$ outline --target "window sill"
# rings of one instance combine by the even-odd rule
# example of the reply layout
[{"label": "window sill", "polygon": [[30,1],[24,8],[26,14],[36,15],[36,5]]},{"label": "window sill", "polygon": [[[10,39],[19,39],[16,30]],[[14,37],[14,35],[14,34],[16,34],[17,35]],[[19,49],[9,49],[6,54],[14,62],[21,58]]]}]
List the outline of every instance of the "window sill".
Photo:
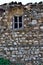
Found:
[{"label": "window sill", "polygon": [[12,29],[13,33],[15,31],[21,31],[25,29],[23,28],[18,28],[16,29]]}]

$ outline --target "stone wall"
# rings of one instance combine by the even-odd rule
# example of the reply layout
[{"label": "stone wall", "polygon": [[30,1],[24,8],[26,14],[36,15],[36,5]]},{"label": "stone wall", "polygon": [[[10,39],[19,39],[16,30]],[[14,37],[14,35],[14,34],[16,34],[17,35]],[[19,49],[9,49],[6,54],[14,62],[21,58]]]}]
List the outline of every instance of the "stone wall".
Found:
[{"label": "stone wall", "polygon": [[[5,13],[4,11],[1,17],[0,15],[0,57],[3,57],[8,59],[13,62],[22,63],[26,63],[26,65],[32,65],[32,63],[37,65],[37,63],[43,63],[43,9],[37,8],[29,8],[32,10],[29,10],[25,7],[27,6],[21,5],[23,6],[18,5],[20,6],[17,5],[17,6],[11,8],[11,7],[6,10],[5,9]],[[12,20],[13,15],[23,15],[23,23],[24,21],[23,29],[21,30],[14,30],[10,27],[13,27],[11,26]]]}]

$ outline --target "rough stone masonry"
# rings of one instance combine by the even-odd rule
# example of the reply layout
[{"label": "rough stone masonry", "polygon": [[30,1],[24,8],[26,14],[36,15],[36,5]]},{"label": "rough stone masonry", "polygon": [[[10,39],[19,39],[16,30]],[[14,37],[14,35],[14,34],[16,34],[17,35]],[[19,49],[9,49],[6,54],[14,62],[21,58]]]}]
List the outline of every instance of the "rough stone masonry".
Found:
[{"label": "rough stone masonry", "polygon": [[[23,5],[20,1],[19,3],[15,2],[10,2],[12,3],[7,3],[0,5],[0,57],[2,57],[8,59],[12,62],[21,63],[25,63],[27,65],[32,65],[32,63],[35,65],[36,63],[36,65],[40,63],[42,63],[43,65],[43,2],[35,3],[28,3],[25,5]],[[19,23],[20,21],[18,20],[22,20],[22,25],[20,24],[19,26]],[[23,18],[19,19],[19,17],[20,16]],[[18,23],[14,23],[17,22],[18,22]],[[18,24],[18,28],[17,26]]]}]

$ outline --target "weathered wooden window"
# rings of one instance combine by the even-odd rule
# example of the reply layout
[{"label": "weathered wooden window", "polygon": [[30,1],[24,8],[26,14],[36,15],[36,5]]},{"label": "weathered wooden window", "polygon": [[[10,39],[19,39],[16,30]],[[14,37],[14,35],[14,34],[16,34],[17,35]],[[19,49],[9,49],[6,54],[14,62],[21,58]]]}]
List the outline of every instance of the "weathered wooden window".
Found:
[{"label": "weathered wooden window", "polygon": [[23,26],[23,19],[22,18],[24,17],[20,16],[14,16],[13,19],[13,29],[21,29]]}]

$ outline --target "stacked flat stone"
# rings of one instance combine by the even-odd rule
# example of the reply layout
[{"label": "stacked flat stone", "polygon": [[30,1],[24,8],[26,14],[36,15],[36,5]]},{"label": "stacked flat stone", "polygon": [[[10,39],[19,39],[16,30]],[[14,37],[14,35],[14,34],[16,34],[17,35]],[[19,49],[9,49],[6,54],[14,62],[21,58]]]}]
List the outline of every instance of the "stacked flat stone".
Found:
[{"label": "stacked flat stone", "polygon": [[[32,12],[28,11],[29,12],[31,13],[27,13],[29,14],[28,18],[27,19],[27,14],[25,14],[24,17],[24,29],[23,30],[13,31],[10,29],[8,28],[11,28],[7,26],[7,16],[8,18],[7,13],[9,12],[5,12],[1,18],[0,16],[1,21],[0,22],[1,22],[0,27],[0,57],[4,57],[5,58],[10,59],[10,61],[15,62],[24,62],[22,63],[26,62],[30,62],[31,61],[32,62],[33,60],[33,63],[37,62],[41,62],[39,61],[43,62],[43,19],[42,21],[43,16],[43,12],[39,11],[41,12],[37,14],[37,11],[36,11],[32,9],[31,11]],[[3,17],[4,15],[4,19]],[[32,17],[32,21],[31,19]]]}]

